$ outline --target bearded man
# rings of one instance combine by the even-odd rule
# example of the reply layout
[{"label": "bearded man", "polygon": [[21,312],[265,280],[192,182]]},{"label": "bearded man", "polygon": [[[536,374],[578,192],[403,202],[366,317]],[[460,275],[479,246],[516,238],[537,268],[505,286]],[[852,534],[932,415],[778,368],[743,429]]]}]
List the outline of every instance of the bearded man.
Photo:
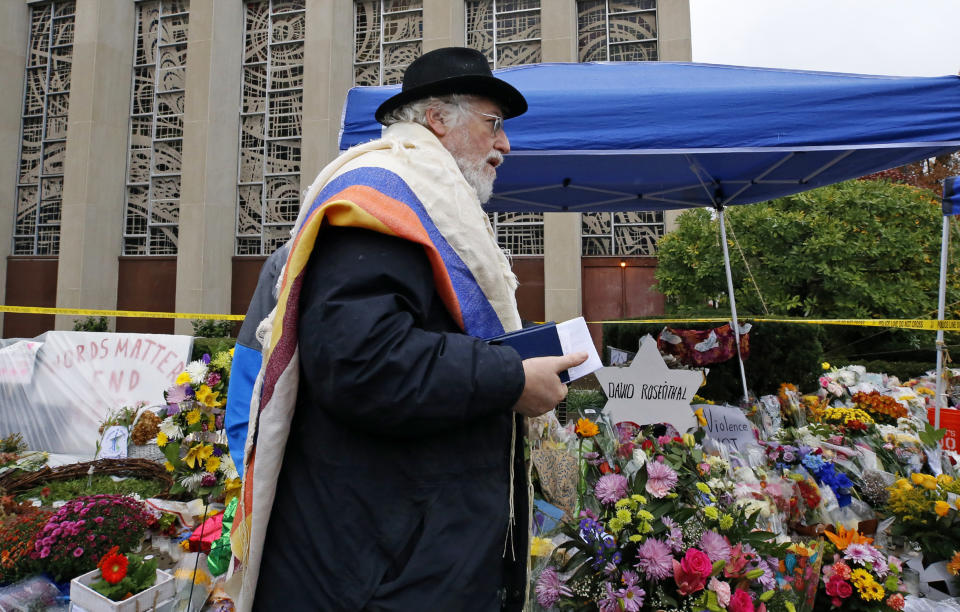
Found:
[{"label": "bearded man", "polygon": [[547,413],[567,395],[557,373],[582,362],[587,354],[522,360],[512,348],[487,344],[482,340],[520,327],[514,295],[516,280],[480,205],[491,196],[497,167],[511,148],[502,121],[526,112],[526,101],[514,87],[492,76],[485,57],[474,49],[448,48],[426,53],[407,69],[401,92],[380,105],[375,118],[386,126],[382,139],[350,149],[323,170],[308,192],[296,226],[264,352],[264,362],[247,445],[244,490],[233,533],[234,550],[245,569],[239,609],[277,610],[486,611],[523,608],[526,584],[528,499],[521,441],[522,417]]}]

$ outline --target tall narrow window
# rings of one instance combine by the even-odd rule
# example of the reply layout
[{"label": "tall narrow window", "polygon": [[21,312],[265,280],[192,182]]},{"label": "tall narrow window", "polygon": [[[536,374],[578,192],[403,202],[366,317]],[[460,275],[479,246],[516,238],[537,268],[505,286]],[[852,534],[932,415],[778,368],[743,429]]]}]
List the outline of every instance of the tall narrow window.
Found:
[{"label": "tall narrow window", "polygon": [[[658,57],[657,20],[657,0],[578,0],[578,57],[581,62],[598,61],[656,61]],[[657,211],[615,213],[585,213],[581,215],[581,253],[585,256],[655,256],[659,238],[664,234],[664,213]]]},{"label": "tall narrow window", "polygon": [[[541,17],[540,0],[465,0],[465,33],[467,46],[479,50],[485,54],[492,68],[496,68],[541,62]],[[500,247],[513,256],[542,256],[544,252],[544,236],[543,213],[488,213]]]},{"label": "tall narrow window", "polygon": [[69,0],[30,5],[30,29],[25,71],[25,81],[12,254],[17,255],[58,255],[62,204],[63,173],[67,131],[74,28],[75,1]]},{"label": "tall narrow window", "polygon": [[541,19],[540,0],[465,0],[465,21],[467,46],[479,50],[487,56],[492,68],[541,62]]},{"label": "tall narrow window", "polygon": [[656,61],[658,57],[657,18],[657,0],[579,0],[577,4],[578,14],[578,54],[580,62],[599,61]]},{"label": "tall narrow window", "polygon": [[243,61],[243,86],[241,106],[236,231],[236,255],[269,255],[285,243],[296,220],[301,200],[300,186],[305,24],[305,0],[260,0],[245,3],[245,41]]},{"label": "tall narrow window", "polygon": [[189,0],[153,0],[137,2],[133,82],[131,103],[129,148],[127,172],[127,196],[122,253],[126,255],[173,255],[177,253],[183,142],[183,121],[189,16]]},{"label": "tall narrow window", "polygon": [[379,85],[401,83],[405,68],[422,53],[423,23],[422,0],[357,0],[354,4],[355,13],[354,26],[354,84],[359,85]]}]

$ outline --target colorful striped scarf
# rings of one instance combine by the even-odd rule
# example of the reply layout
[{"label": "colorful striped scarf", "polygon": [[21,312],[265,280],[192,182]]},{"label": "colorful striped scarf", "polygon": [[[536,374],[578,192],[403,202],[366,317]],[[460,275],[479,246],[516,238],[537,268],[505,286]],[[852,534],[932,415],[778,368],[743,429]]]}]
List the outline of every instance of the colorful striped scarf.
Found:
[{"label": "colorful striped scarf", "polygon": [[263,364],[253,391],[249,432],[245,449],[244,484],[231,535],[232,549],[244,572],[237,610],[249,610],[252,606],[268,522],[296,400],[299,377],[298,331],[300,294],[308,262],[323,225],[358,227],[409,240],[422,245],[431,265],[435,286],[449,313],[466,334],[488,338],[521,327],[514,296],[516,280],[473,190],[466,182],[451,155],[429,130],[414,123],[399,123],[386,130],[382,139],[350,149],[325,168],[308,191],[293,233],[290,253],[281,277],[277,306],[262,326],[270,326],[265,336]]}]

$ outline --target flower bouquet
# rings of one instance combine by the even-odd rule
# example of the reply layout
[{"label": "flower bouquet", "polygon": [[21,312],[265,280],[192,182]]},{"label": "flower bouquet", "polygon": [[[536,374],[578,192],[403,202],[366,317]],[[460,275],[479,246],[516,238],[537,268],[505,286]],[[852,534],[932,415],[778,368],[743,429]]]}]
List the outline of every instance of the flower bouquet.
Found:
[{"label": "flower bouquet", "polygon": [[[779,547],[771,543],[772,533],[754,531],[756,517],[739,508],[720,509],[717,494],[702,479],[703,466],[710,466],[694,435],[651,437],[649,429],[624,435],[624,427],[618,426],[616,434],[596,441],[604,456],[587,456],[580,512],[576,522],[564,523],[561,529],[567,540],[557,547],[535,584],[537,603],[546,609],[555,607],[606,612],[669,608],[745,611],[766,610],[765,602],[776,596],[771,556],[779,553]],[[578,425],[578,434],[589,439],[601,433],[595,426]]]},{"label": "flower bouquet", "polygon": [[892,535],[918,542],[923,550],[925,564],[951,559],[954,551],[960,549],[960,482],[946,474],[935,477],[928,474],[912,473],[909,479],[901,478],[888,488],[889,493],[886,509],[887,513],[897,518],[891,529]]},{"label": "flower bouquet", "polygon": [[900,579],[902,569],[901,562],[895,557],[885,555],[872,545],[872,540],[860,535],[855,531],[846,531],[841,525],[836,533],[825,533],[836,549],[832,564],[823,566],[821,595],[827,598],[831,609],[877,611],[903,610],[905,605],[905,590]]},{"label": "flower bouquet", "polygon": [[171,494],[210,495],[212,500],[220,496],[230,481],[238,476],[229,455],[225,437],[223,433],[225,396],[232,356],[230,351],[222,351],[212,358],[205,354],[202,359],[191,362],[177,378],[174,386],[165,392],[167,406],[161,410],[162,419],[157,436],[157,444],[166,458],[165,467],[175,476]]}]

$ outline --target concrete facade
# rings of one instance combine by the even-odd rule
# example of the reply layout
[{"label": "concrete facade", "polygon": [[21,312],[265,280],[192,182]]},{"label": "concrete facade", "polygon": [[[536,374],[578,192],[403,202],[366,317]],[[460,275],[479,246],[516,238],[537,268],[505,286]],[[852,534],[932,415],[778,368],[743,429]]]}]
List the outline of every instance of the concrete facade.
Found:
[{"label": "concrete facade", "polygon": [[[135,11],[132,0],[85,0],[77,2],[56,294],[58,307],[114,309],[118,298],[118,258],[122,255]],[[190,3],[176,284],[176,311],[198,313],[230,313],[236,217],[239,120],[242,78],[244,4],[235,0],[209,0]],[[300,186],[305,191],[322,167],[337,154],[338,131],[345,94],[353,83],[354,5],[350,0],[306,0]],[[582,313],[580,216],[576,213],[550,213],[544,219],[544,311],[547,319],[563,320]],[[5,104],[0,112],[0,256],[0,304],[4,302],[15,210],[21,115],[19,104]],[[31,2],[12,0],[0,3],[0,88],[22,95]],[[577,62],[577,6],[575,0],[541,0],[541,49],[543,62]],[[422,51],[464,43],[465,4],[447,0],[423,0]],[[689,0],[658,0],[659,59],[685,62],[691,58]],[[58,317],[57,328],[71,329],[75,315]],[[182,320],[175,324],[176,333],[191,333],[190,321]],[[675,215],[667,214],[668,230]]]}]

